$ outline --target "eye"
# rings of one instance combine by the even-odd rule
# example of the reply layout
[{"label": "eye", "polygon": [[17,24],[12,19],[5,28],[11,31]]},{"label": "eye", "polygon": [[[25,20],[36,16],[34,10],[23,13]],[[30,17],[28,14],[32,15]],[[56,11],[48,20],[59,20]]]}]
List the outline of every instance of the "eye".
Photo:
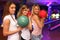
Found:
[{"label": "eye", "polygon": [[11,7],[11,9],[14,9],[16,7]]},{"label": "eye", "polygon": [[23,10],[26,11],[28,10]]}]

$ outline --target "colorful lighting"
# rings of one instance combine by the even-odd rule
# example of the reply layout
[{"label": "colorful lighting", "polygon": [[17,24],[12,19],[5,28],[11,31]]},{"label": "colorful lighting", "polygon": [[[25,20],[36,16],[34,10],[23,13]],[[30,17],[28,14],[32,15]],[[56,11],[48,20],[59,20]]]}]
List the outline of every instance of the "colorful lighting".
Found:
[{"label": "colorful lighting", "polygon": [[56,14],[52,14],[52,19],[56,18]]},{"label": "colorful lighting", "polygon": [[56,14],[56,18],[58,19],[59,18],[59,14]]}]

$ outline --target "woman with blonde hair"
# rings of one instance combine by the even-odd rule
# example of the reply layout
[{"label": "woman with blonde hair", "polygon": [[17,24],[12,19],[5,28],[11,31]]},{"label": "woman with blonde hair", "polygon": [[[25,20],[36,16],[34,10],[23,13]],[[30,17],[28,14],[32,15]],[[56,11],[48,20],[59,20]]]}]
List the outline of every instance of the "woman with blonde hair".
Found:
[{"label": "woman with blonde hair", "polygon": [[31,40],[41,40],[42,30],[42,29],[44,25],[44,18],[40,18],[39,15],[40,9],[39,5],[33,5],[32,8],[32,22],[33,30],[31,34]]},{"label": "woman with blonde hair", "polygon": [[31,26],[32,28],[31,20],[30,19],[32,18],[27,16],[28,11],[29,11],[27,6],[25,5],[23,5],[19,10],[18,15],[17,13],[17,18],[23,15],[28,17],[29,19],[29,23],[27,27],[23,28],[23,30],[21,30],[21,40],[30,40],[30,31],[28,31],[32,29]]}]

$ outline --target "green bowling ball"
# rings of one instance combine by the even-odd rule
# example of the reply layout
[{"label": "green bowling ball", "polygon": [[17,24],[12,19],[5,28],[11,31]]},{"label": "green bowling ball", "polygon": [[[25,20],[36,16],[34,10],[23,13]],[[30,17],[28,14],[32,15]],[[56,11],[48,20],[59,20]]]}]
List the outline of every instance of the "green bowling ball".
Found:
[{"label": "green bowling ball", "polygon": [[17,21],[19,26],[23,27],[22,28],[26,27],[29,23],[29,20],[27,16],[22,16],[18,17]]}]

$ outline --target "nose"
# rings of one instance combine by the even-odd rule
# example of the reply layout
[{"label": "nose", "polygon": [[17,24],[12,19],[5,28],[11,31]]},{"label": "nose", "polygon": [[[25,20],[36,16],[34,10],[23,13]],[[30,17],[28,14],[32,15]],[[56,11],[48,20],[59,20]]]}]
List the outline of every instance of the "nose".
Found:
[{"label": "nose", "polygon": [[17,9],[14,8],[13,10],[15,11]]}]

